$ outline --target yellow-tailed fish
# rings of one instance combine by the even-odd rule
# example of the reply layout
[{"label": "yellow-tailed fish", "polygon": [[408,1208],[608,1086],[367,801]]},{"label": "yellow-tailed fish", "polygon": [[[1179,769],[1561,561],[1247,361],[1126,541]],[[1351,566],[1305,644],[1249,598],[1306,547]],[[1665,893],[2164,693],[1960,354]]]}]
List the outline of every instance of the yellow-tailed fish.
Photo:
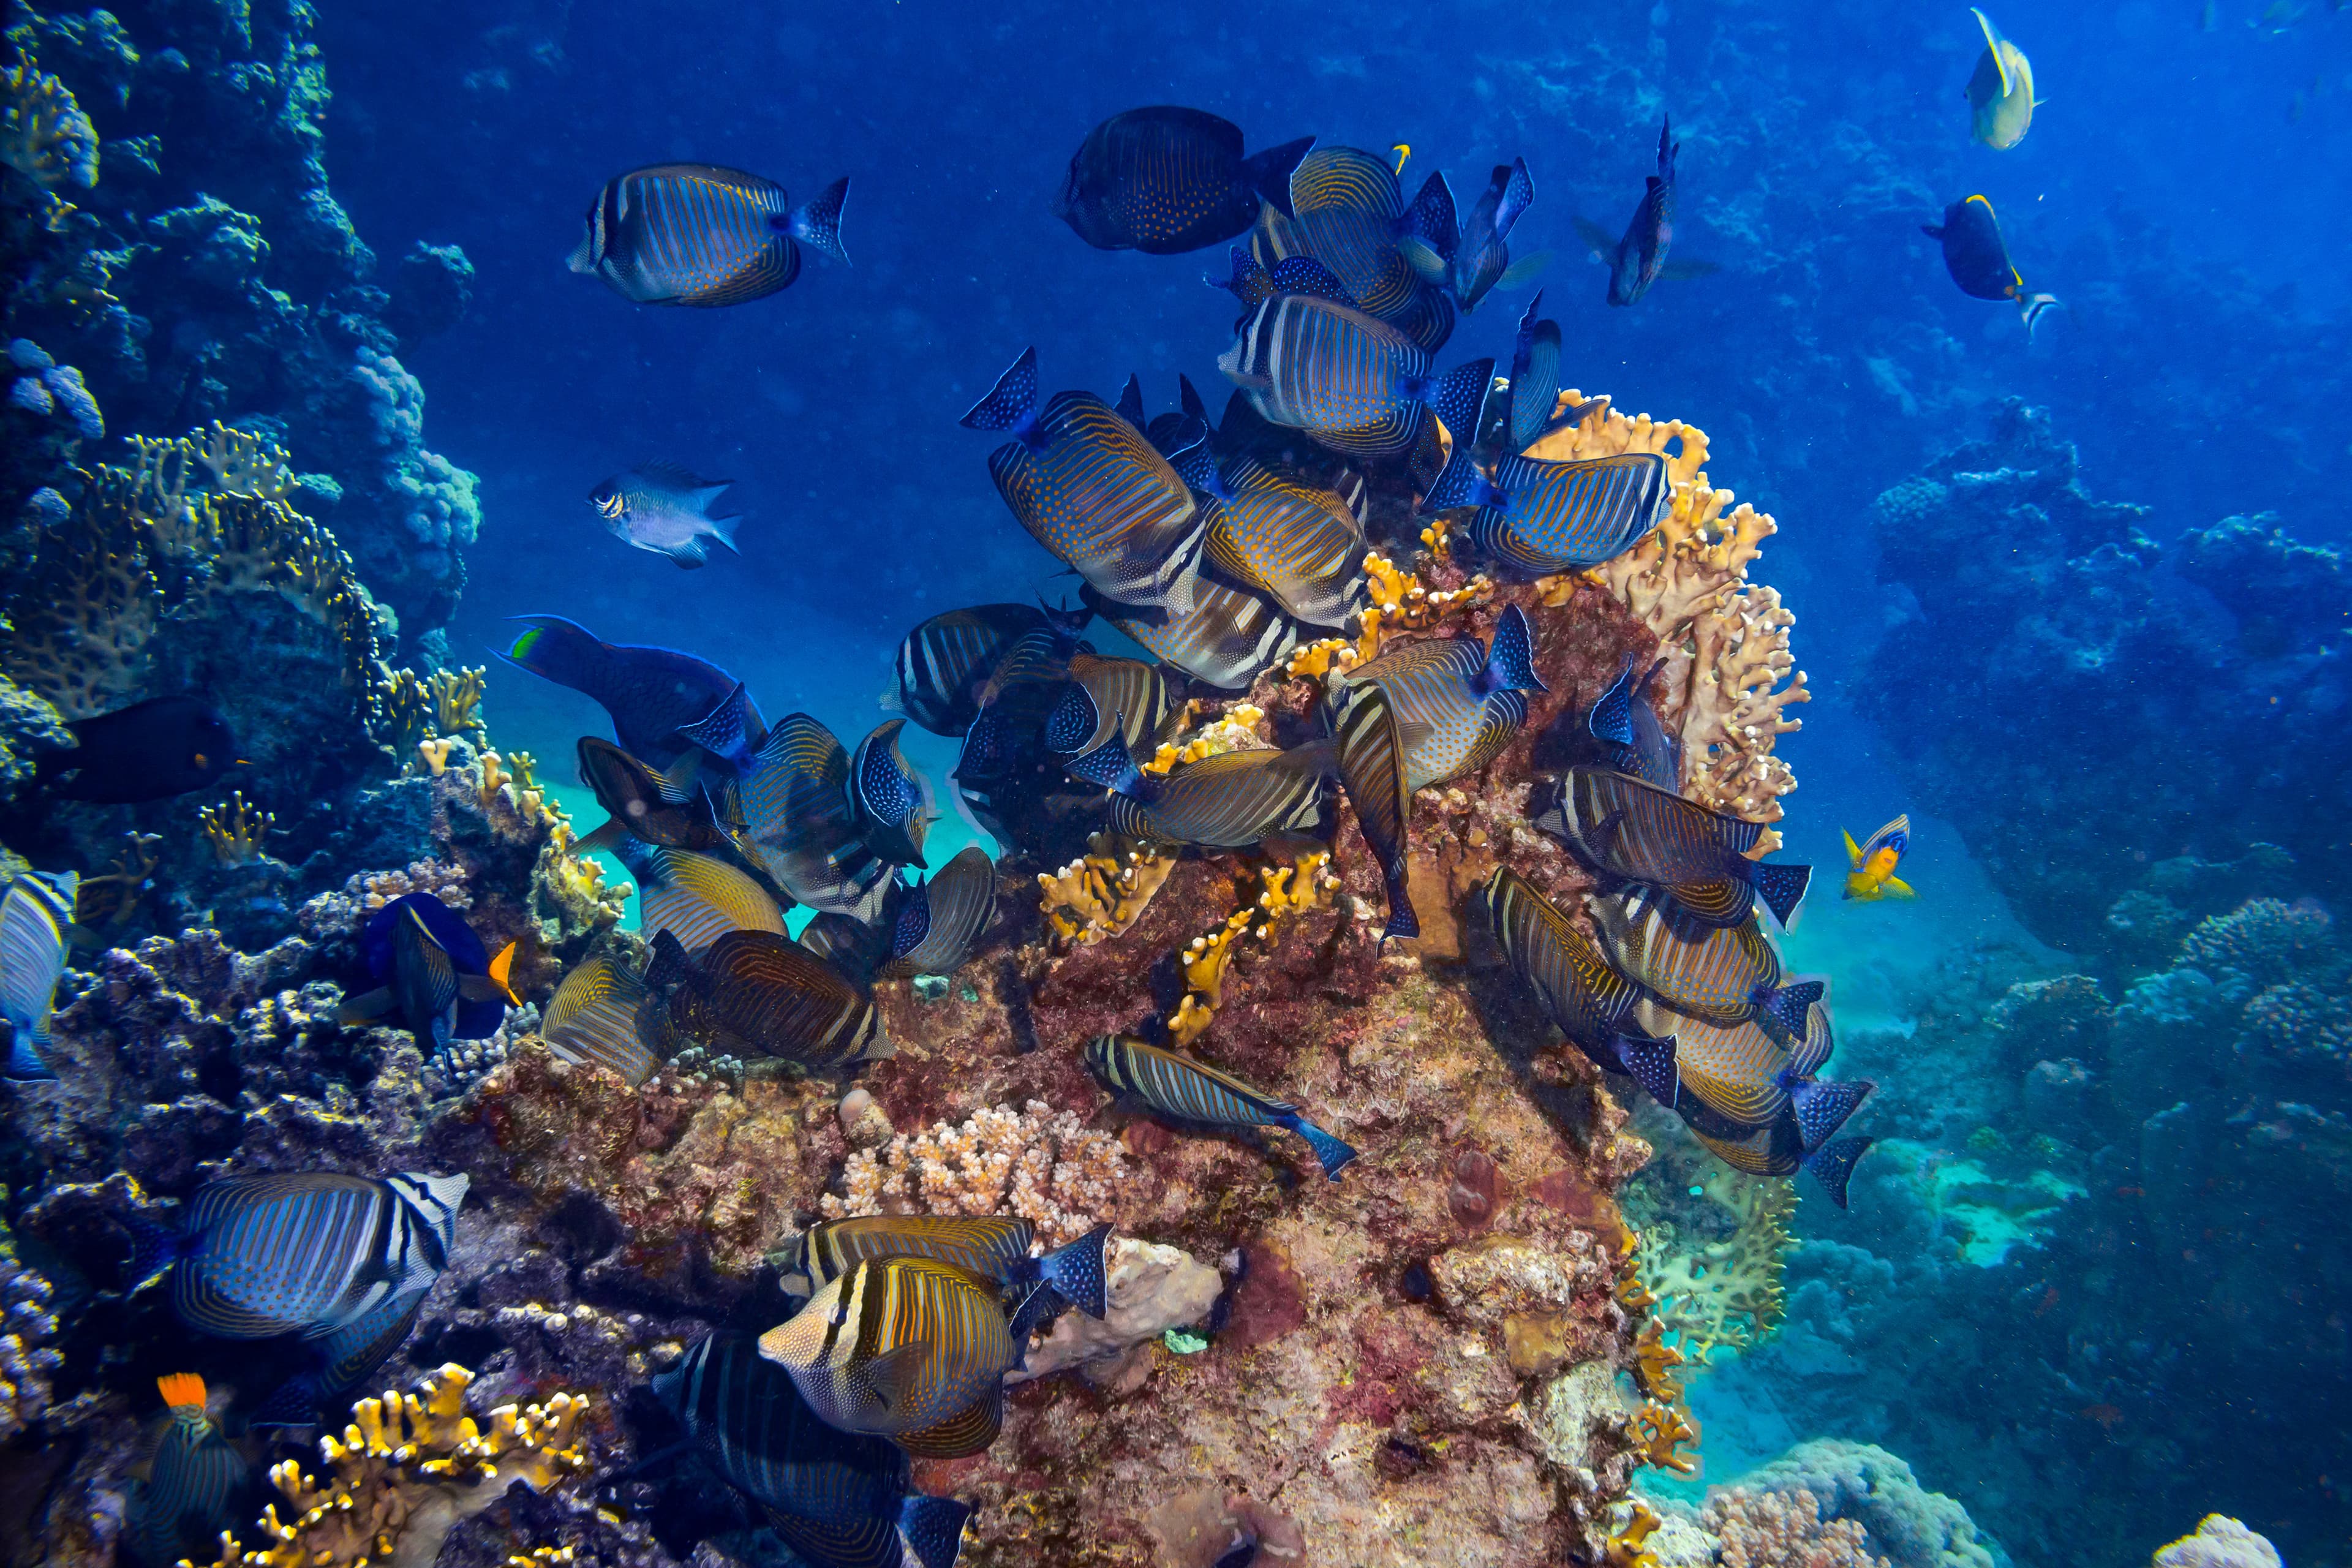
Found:
[{"label": "yellow-tailed fish", "polygon": [[2032,67],[2023,52],[2003,37],[1982,10],[1971,6],[1987,45],[1964,91],[1972,111],[1972,132],[1976,139],[1997,151],[2015,147],[2027,134],[2036,103]]},{"label": "yellow-tailed fish", "polygon": [[1907,848],[1911,828],[1906,813],[1884,825],[1858,846],[1850,832],[1843,835],[1851,869],[1844,882],[1843,899],[1874,902],[1884,898],[1914,899],[1916,891],[1895,873]]},{"label": "yellow-tailed fish", "polygon": [[2042,314],[2060,303],[2054,295],[2029,292],[2010,256],[1991,202],[1979,193],[1948,205],[1942,225],[1922,225],[1922,233],[1937,240],[1949,275],[1965,294],[1979,299],[2017,302],[2030,336]]}]

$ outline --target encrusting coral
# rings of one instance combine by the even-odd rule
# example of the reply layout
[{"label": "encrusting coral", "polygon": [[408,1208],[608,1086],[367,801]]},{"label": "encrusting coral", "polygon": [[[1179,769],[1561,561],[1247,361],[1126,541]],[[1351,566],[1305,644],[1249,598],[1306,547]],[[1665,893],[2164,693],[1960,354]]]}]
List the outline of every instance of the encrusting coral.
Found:
[{"label": "encrusting coral", "polygon": [[844,1194],[824,1195],[821,1209],[827,1219],[881,1214],[1007,1215],[1030,1220],[1047,1247],[1066,1244],[1118,1213],[1120,1192],[1129,1176],[1123,1150],[1116,1138],[1083,1128],[1077,1115],[1032,1100],[1017,1114],[1009,1105],[978,1110],[959,1125],[943,1121],[918,1133],[895,1135],[885,1148],[852,1153],[843,1174]]},{"label": "encrusting coral", "polygon": [[269,1504],[255,1531],[263,1543],[249,1551],[226,1531],[215,1568],[358,1568],[370,1563],[417,1568],[432,1563],[451,1527],[499,1500],[514,1481],[543,1494],[591,1465],[582,1424],[591,1402],[563,1392],[527,1406],[502,1405],[479,1421],[465,1412],[465,1391],[475,1374],[451,1363],[423,1379],[412,1392],[360,1399],[343,1433],[319,1439],[325,1480],[289,1459],[269,1471],[279,1500]]},{"label": "encrusting coral", "polygon": [[2268,1540],[2232,1517],[2218,1514],[2207,1514],[2193,1533],[2175,1541],[2156,1552],[2151,1568],[2282,1568],[2282,1556]]}]

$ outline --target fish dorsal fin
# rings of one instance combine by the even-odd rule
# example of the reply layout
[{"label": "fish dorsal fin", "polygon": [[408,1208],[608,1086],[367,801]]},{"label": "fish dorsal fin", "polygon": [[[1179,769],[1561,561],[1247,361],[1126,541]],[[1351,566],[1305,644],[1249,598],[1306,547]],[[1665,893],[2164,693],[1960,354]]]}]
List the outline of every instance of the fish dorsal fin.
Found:
[{"label": "fish dorsal fin", "polygon": [[1997,27],[1980,8],[1971,7],[1972,14],[1979,24],[1989,54],[1999,76],[2002,97],[2006,99],[2014,89],[2009,65],[2002,47],[2005,41]]},{"label": "fish dorsal fin", "polygon": [[932,1350],[929,1340],[915,1338],[877,1355],[856,1370],[856,1374],[883,1405],[886,1410],[896,1410],[914,1384]]}]

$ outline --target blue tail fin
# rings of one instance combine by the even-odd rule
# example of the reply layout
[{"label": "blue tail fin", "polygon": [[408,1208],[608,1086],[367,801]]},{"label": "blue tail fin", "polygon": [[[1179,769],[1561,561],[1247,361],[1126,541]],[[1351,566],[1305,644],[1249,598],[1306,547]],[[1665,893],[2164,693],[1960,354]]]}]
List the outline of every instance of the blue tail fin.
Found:
[{"label": "blue tail fin", "polygon": [[1478,680],[1484,691],[1505,690],[1549,692],[1549,688],[1533,669],[1534,639],[1531,626],[1523,610],[1517,604],[1507,605],[1498,620],[1489,644],[1486,663]]},{"label": "blue tail fin", "polygon": [[651,957],[643,977],[644,984],[650,988],[658,988],[683,982],[690,977],[693,966],[674,930],[665,927],[653,938]]},{"label": "blue tail fin", "polygon": [[274,1391],[250,1416],[250,1425],[256,1427],[282,1427],[312,1426],[320,1423],[320,1405],[323,1392],[315,1374],[306,1371],[292,1377]]},{"label": "blue tail fin", "polygon": [[1380,944],[1382,950],[1390,940],[1411,940],[1419,938],[1423,931],[1415,910],[1412,903],[1403,868],[1398,866],[1384,871],[1385,896],[1388,908],[1388,920],[1380,938]]},{"label": "blue tail fin", "polygon": [[1344,1168],[1358,1157],[1358,1150],[1322,1130],[1295,1111],[1282,1123],[1308,1142],[1327,1176],[1333,1181],[1339,1181]]},{"label": "blue tail fin", "polygon": [[1014,1370],[1025,1370],[1026,1348],[1033,1334],[1060,1314],[1067,1304],[1057,1289],[1049,1282],[1042,1279],[1031,1281],[1008,1319],[1008,1334],[1014,1352]]},{"label": "blue tail fin", "polygon": [[1357,308],[1357,303],[1336,276],[1320,262],[1307,256],[1293,256],[1277,262],[1269,275],[1274,293],[1319,298],[1351,308]]},{"label": "blue tail fin", "polygon": [[1139,376],[1131,372],[1114,406],[1114,410],[1125,422],[1141,430],[1148,424]]},{"label": "blue tail fin", "polygon": [[1458,439],[1439,477],[1421,504],[1420,510],[1423,514],[1489,504],[1493,488],[1478,468],[1466,439]]},{"label": "blue tail fin", "polygon": [[1854,1164],[1875,1141],[1866,1136],[1835,1141],[1822,1147],[1806,1159],[1805,1166],[1822,1184],[1835,1205],[1843,1209],[1848,1208],[1848,1185]]},{"label": "blue tail fin", "polygon": [[1036,352],[1032,346],[1000,377],[989,394],[961,417],[960,424],[970,429],[1021,434],[1030,427],[1037,405],[1038,376]]},{"label": "blue tail fin", "polygon": [[749,703],[745,683],[739,681],[729,694],[704,719],[677,726],[677,732],[697,746],[739,768],[750,763],[749,731]]},{"label": "blue tail fin", "polygon": [[1068,1303],[1091,1317],[1101,1319],[1108,1310],[1106,1251],[1113,1227],[1107,1224],[1097,1226],[1076,1240],[1044,1256],[1037,1263],[1043,1279]]},{"label": "blue tail fin", "polygon": [[1819,1150],[1841,1128],[1875,1088],[1873,1080],[1832,1080],[1813,1079],[1795,1084],[1790,1090],[1793,1110],[1802,1146],[1809,1152]]},{"label": "blue tail fin", "polygon": [[1399,239],[1419,242],[1409,248],[1401,245],[1415,271],[1428,282],[1441,282],[1457,244],[1457,216],[1452,192],[1441,171],[1431,174],[1399,223]]},{"label": "blue tail fin", "polygon": [[1783,930],[1789,926],[1801,904],[1809,886],[1811,868],[1808,865],[1750,863],[1745,877]]},{"label": "blue tail fin", "polygon": [[1204,273],[1204,282],[1233,293],[1245,311],[1275,293],[1271,279],[1249,251],[1234,246],[1229,252],[1231,276],[1223,280]]},{"label": "blue tail fin", "polygon": [[13,1029],[5,1072],[9,1079],[23,1081],[53,1080],[57,1075],[45,1060],[28,1027],[20,1026]]},{"label": "blue tail fin", "polygon": [[1298,164],[1314,146],[1316,138],[1309,136],[1259,152],[1243,162],[1243,175],[1259,195],[1286,218],[1296,217],[1291,190],[1291,179]]},{"label": "blue tail fin", "polygon": [[1201,420],[1205,426],[1209,422],[1205,405],[1197,390],[1187,376],[1180,374],[1179,382],[1180,398],[1180,411],[1187,417]]},{"label": "blue tail fin", "polygon": [[1148,804],[1158,792],[1138,768],[1121,736],[1114,734],[1096,750],[1065,763],[1066,772],[1084,782],[1099,785]]},{"label": "blue tail fin", "polygon": [[1678,1043],[1675,1036],[1654,1037],[1628,1034],[1616,1037],[1617,1056],[1626,1073],[1657,1101],[1666,1109],[1675,1109],[1679,1101]]},{"label": "blue tail fin", "polygon": [[1453,436],[1457,452],[1477,439],[1486,397],[1493,381],[1494,359],[1485,358],[1471,361],[1444,375],[1429,405]]},{"label": "blue tail fin", "polygon": [[142,1215],[131,1214],[123,1219],[132,1240],[132,1255],[129,1271],[133,1289],[149,1282],[186,1255],[191,1242],[180,1230]]},{"label": "blue tail fin", "polygon": [[923,1568],[954,1568],[960,1555],[963,1528],[974,1507],[955,1500],[909,1494],[900,1506],[899,1527]]},{"label": "blue tail fin", "polygon": [[826,188],[818,196],[789,215],[787,221],[788,233],[846,265],[850,262],[841,240],[841,220],[850,181],[845,176]]},{"label": "blue tail fin", "polygon": [[1594,703],[1587,717],[1587,730],[1597,740],[1612,746],[1630,749],[1635,743],[1631,716],[1633,658],[1628,656],[1623,670]]},{"label": "blue tail fin", "polygon": [[1805,1038],[1807,1011],[1826,994],[1826,983],[1816,978],[1787,982],[1757,996],[1757,1023],[1769,1035],[1785,1047],[1793,1046]]}]

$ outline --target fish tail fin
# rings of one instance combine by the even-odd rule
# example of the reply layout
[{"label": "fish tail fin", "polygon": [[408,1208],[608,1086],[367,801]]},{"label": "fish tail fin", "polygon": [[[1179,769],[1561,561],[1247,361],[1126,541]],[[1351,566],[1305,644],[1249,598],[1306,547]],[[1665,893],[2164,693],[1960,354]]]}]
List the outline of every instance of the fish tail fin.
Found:
[{"label": "fish tail fin", "polygon": [[1034,1333],[1050,1324],[1069,1304],[1054,1286],[1042,1279],[1030,1281],[1008,1317],[1008,1336],[1014,1353],[1013,1370],[1025,1370],[1028,1342]]},{"label": "fish tail fin", "polygon": [[651,958],[642,980],[649,989],[662,987],[686,980],[691,974],[691,965],[681,942],[673,930],[664,927],[653,939]]},{"label": "fish tail fin", "polygon": [[1124,420],[1139,430],[1144,428],[1148,421],[1139,377],[1136,373],[1130,373],[1114,405],[1114,411]]},{"label": "fish tail fin", "polygon": [[1910,900],[1916,898],[1916,890],[1900,878],[1890,876],[1884,879],[1882,886],[1886,893],[1899,900]]},{"label": "fish tail fin", "polygon": [[1534,634],[1525,612],[1516,604],[1506,606],[1491,637],[1480,684],[1487,690],[1549,691],[1534,668]]},{"label": "fish tail fin", "polygon": [[1587,731],[1597,740],[1612,746],[1631,749],[1635,742],[1631,716],[1633,659],[1629,656],[1620,675],[1594,703],[1587,717]]},{"label": "fish tail fin", "polygon": [[1179,409],[1186,417],[1202,421],[1204,426],[1209,423],[1208,411],[1199,392],[1188,377],[1179,374]]},{"label": "fish tail fin", "polygon": [[1467,447],[1477,437],[1486,401],[1493,382],[1494,360],[1490,357],[1472,360],[1447,374],[1439,384],[1429,405],[1454,436],[1457,451]]},{"label": "fish tail fin", "polygon": [[1843,1210],[1848,1207],[1848,1187],[1853,1166],[1876,1140],[1866,1137],[1836,1140],[1824,1145],[1807,1157],[1804,1165],[1821,1184],[1834,1205]]},{"label": "fish tail fin", "polygon": [[1802,1146],[1809,1152],[1821,1148],[1845,1122],[1875,1089],[1874,1080],[1816,1079],[1802,1080],[1788,1087]]},{"label": "fish tail fin", "polygon": [[1947,232],[1942,225],[1921,225],[1921,231],[1926,237],[1941,241]]},{"label": "fish tail fin", "polygon": [[966,428],[1018,434],[1029,428],[1037,405],[1038,375],[1036,350],[1031,346],[998,379],[990,392],[961,417],[960,423]]},{"label": "fish tail fin", "polygon": [[1748,862],[1745,879],[1759,897],[1762,899],[1777,922],[1785,930],[1795,917],[1809,888],[1811,868],[1809,865]]},{"label": "fish tail fin", "polygon": [[1671,1035],[1657,1037],[1622,1033],[1615,1038],[1616,1055],[1624,1070],[1661,1105],[1672,1110],[1678,1103],[1680,1088],[1677,1037]]},{"label": "fish tail fin", "polygon": [[123,1218],[132,1243],[130,1276],[136,1285],[144,1285],[175,1264],[188,1250],[188,1240],[180,1229],[142,1214],[131,1214]]},{"label": "fish tail fin", "polygon": [[1489,504],[1494,489],[1479,469],[1466,439],[1458,439],[1441,473],[1422,503],[1421,510],[1423,514]]},{"label": "fish tail fin", "polygon": [[1102,1319],[1108,1311],[1106,1249],[1114,1227],[1105,1223],[1038,1260],[1041,1278],[1070,1304],[1092,1318]]},{"label": "fish tail fin", "polygon": [[2052,309],[2063,308],[2056,296],[2045,293],[2032,293],[2021,300],[2021,313],[2031,342],[2034,330],[2042,317]]},{"label": "fish tail fin", "polygon": [[6,1077],[22,1081],[46,1081],[55,1079],[57,1075],[45,1059],[37,1044],[34,1031],[29,1028],[17,1028],[12,1035],[6,1070]]},{"label": "fish tail fin", "polygon": [[613,818],[574,841],[573,849],[575,854],[588,854],[616,849],[624,838],[628,836],[618,818]]},{"label": "fish tail fin", "polygon": [[323,1393],[317,1374],[306,1371],[282,1384],[251,1415],[249,1423],[254,1427],[283,1427],[309,1426],[319,1420],[319,1407]]},{"label": "fish tail fin", "polygon": [[1826,983],[1819,979],[1801,979],[1763,990],[1756,997],[1758,1024],[1783,1043],[1801,1041],[1805,1038],[1807,1011],[1827,993]]},{"label": "fish tail fin", "polygon": [[1313,147],[1317,138],[1309,136],[1259,152],[1243,162],[1243,176],[1260,195],[1287,218],[1295,217],[1291,188],[1292,176],[1299,163]]},{"label": "fish tail fin", "polygon": [[1507,175],[1503,194],[1497,205],[1494,220],[1497,238],[1506,238],[1517,219],[1532,204],[1536,196],[1524,157],[1516,158]]},{"label": "fish tail fin", "polygon": [[898,1524],[922,1568],[954,1568],[961,1553],[964,1527],[974,1510],[972,1505],[952,1499],[910,1494],[901,1502]]},{"label": "fish tail fin", "polygon": [[206,1401],[206,1388],[202,1376],[192,1373],[163,1374],[157,1378],[158,1391],[166,1406],[173,1408],[204,1408]]},{"label": "fish tail fin", "polygon": [[1122,737],[1115,733],[1096,749],[1064,763],[1066,772],[1079,779],[1147,803],[1156,792],[1138,767]]},{"label": "fish tail fin", "polygon": [[1849,858],[1849,869],[1859,869],[1863,864],[1864,855],[1863,849],[1849,831],[1842,829],[1845,849]]},{"label": "fish tail fin", "polygon": [[845,265],[851,263],[841,240],[841,221],[850,182],[845,176],[830,185],[815,198],[787,215],[785,225],[787,233]]},{"label": "fish tail fin", "polygon": [[488,975],[509,1003],[519,1007],[523,1004],[511,984],[511,973],[519,944],[511,940],[488,964]]},{"label": "fish tail fin", "polygon": [[1358,1157],[1358,1150],[1321,1129],[1302,1115],[1293,1111],[1283,1124],[1307,1142],[1328,1180],[1339,1181],[1345,1167]]},{"label": "fish tail fin", "polygon": [[739,515],[707,520],[709,524],[707,536],[733,553],[741,554],[736,538],[736,531],[741,520]]},{"label": "fish tail fin", "polygon": [[1411,900],[1405,868],[1402,864],[1384,868],[1384,889],[1389,915],[1379,942],[1382,950],[1390,940],[1412,940],[1420,937],[1422,930],[1415,909]]}]

